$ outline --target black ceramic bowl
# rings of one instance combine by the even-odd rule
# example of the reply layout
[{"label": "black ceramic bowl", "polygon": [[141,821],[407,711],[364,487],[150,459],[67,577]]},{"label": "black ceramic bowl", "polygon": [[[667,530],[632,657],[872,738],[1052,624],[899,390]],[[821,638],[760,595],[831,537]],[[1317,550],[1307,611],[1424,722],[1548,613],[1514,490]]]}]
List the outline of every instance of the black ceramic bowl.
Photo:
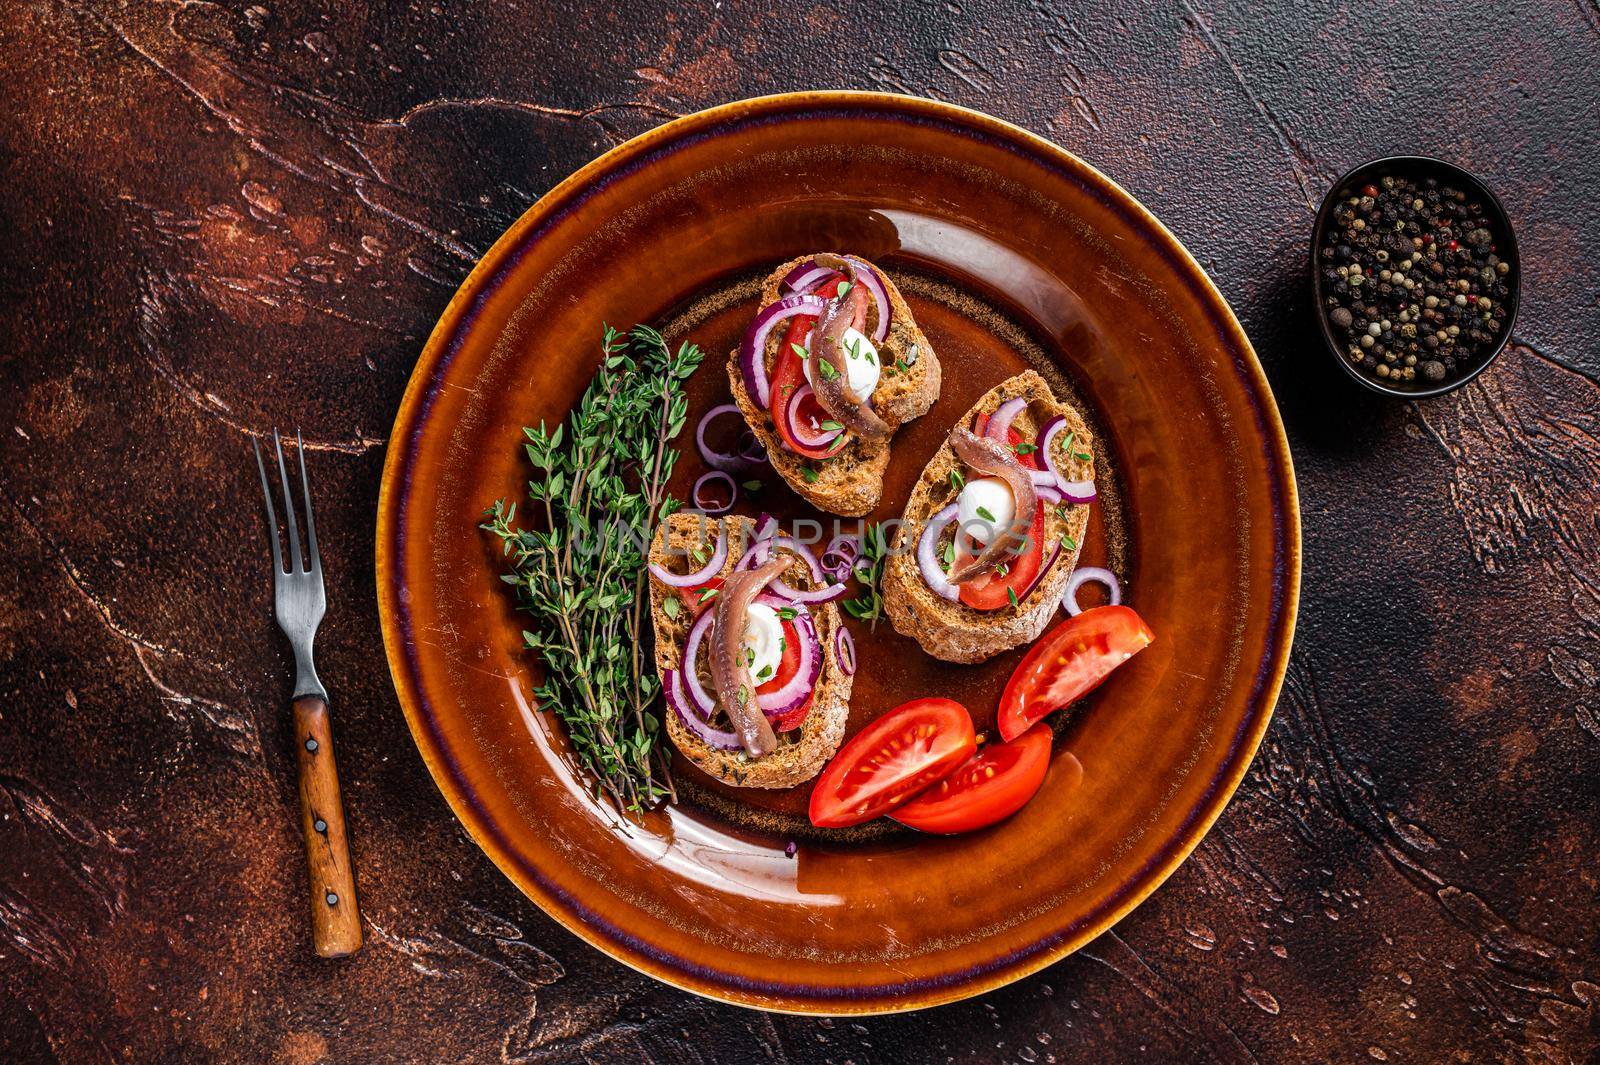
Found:
[{"label": "black ceramic bowl", "polygon": [[[1420,156],[1392,156],[1367,162],[1349,171],[1331,187],[1317,212],[1310,250],[1313,302],[1318,328],[1330,355],[1353,380],[1375,393],[1409,399],[1437,396],[1457,389],[1481,373],[1501,352],[1509,340],[1519,307],[1521,269],[1514,229],[1501,201],[1485,183],[1461,168],[1441,160]],[[1410,178],[1419,181],[1434,177],[1440,184],[1457,188],[1482,205],[1495,243],[1495,253],[1511,267],[1506,277],[1509,293],[1505,301],[1507,312],[1500,330],[1486,349],[1458,369],[1456,376],[1437,384],[1422,382],[1388,384],[1353,364],[1345,353],[1346,342],[1338,339],[1328,318],[1324,290],[1324,269],[1320,255],[1325,232],[1337,203],[1368,183],[1377,183],[1385,176]]]}]

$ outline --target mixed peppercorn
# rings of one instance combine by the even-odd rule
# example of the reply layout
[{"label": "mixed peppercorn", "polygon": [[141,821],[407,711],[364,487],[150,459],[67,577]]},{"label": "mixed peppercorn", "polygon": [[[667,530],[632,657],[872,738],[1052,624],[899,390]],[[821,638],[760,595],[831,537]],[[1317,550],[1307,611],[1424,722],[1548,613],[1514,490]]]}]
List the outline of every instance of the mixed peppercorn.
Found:
[{"label": "mixed peppercorn", "polygon": [[1498,224],[1480,198],[1431,178],[1387,177],[1349,189],[1334,205],[1319,251],[1324,314],[1351,365],[1384,385],[1433,387],[1469,372],[1498,344],[1509,320],[1513,265],[1502,258]]}]

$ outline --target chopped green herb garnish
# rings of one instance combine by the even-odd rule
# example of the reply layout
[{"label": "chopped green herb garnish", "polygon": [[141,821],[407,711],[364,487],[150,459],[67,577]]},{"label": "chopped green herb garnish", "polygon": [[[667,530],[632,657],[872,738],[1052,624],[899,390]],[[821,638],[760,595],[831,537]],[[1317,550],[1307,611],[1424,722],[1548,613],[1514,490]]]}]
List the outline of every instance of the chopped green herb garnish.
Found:
[{"label": "chopped green herb garnish", "polygon": [[1036,452],[1038,449],[1036,444],[1027,442],[1022,442],[1015,446],[1014,451],[1019,455],[1024,455]]},{"label": "chopped green herb garnish", "polygon": [[815,483],[819,475],[817,470],[813,467],[809,466],[804,466],[801,472],[802,478],[808,483]]},{"label": "chopped green herb garnish", "polygon": [[791,350],[802,360],[809,358],[809,350],[797,343],[790,343]]},{"label": "chopped green herb garnish", "polygon": [[1073,458],[1082,461],[1088,461],[1092,458],[1091,454],[1081,452],[1073,453]]},{"label": "chopped green herb garnish", "polygon": [[943,560],[947,569],[953,566],[956,552],[954,541],[944,544],[943,555]]},{"label": "chopped green herb garnish", "polygon": [[852,286],[852,282],[844,281],[839,284],[836,294],[836,298],[842,299],[848,293]]},{"label": "chopped green herb garnish", "polygon": [[995,576],[1004,578],[1009,572],[1009,564],[1005,563],[1000,563],[995,568]]},{"label": "chopped green herb garnish", "polygon": [[777,612],[778,616],[784,620],[794,620],[798,615],[798,611],[792,607],[780,607]]},{"label": "chopped green herb garnish", "polygon": [[756,674],[756,680],[764,681],[770,678],[773,674],[773,670],[770,665],[766,665]]},{"label": "chopped green herb garnish", "polygon": [[852,339],[846,349],[850,358],[858,359],[862,357],[859,339]]},{"label": "chopped green herb garnish", "polygon": [[747,647],[744,649],[746,660],[748,666],[754,666],[755,654],[753,649]]},{"label": "chopped green herb garnish", "polygon": [[751,479],[741,483],[743,488],[751,492],[756,492],[761,490],[763,486],[763,482],[758,479]]},{"label": "chopped green herb garnish", "polygon": [[965,487],[965,477],[959,469],[951,470],[950,476],[950,480],[953,490],[959,492]]},{"label": "chopped green herb garnish", "polygon": [[698,601],[704,603],[717,594],[720,589],[711,587],[701,589],[698,595]]},{"label": "chopped green herb garnish", "polygon": [[1015,607],[1019,605],[1018,597],[1014,589],[1010,587],[1007,588],[1007,595],[1010,602],[1011,606]]},{"label": "chopped green herb garnish", "polygon": [[708,547],[704,544],[698,544],[691,550],[690,554],[693,560],[698,563],[704,563],[708,556]]},{"label": "chopped green herb garnish", "polygon": [[1069,550],[1077,550],[1078,544],[1074,538],[1067,534],[1063,533],[1060,538],[1062,545]]},{"label": "chopped green herb garnish", "polygon": [[663,613],[670,619],[677,618],[681,610],[681,606],[680,602],[676,597],[668,596],[663,600],[662,607]]},{"label": "chopped green herb garnish", "polygon": [[832,419],[828,419],[821,422],[820,428],[825,431],[843,430],[842,424]]},{"label": "chopped green herb garnish", "polygon": [[823,379],[827,381],[833,381],[839,377],[840,371],[829,362],[825,360],[821,360],[818,364],[818,369]]},{"label": "chopped green herb garnish", "polygon": [[976,515],[989,523],[995,523],[997,520],[992,512],[986,507],[980,506],[976,508]]}]

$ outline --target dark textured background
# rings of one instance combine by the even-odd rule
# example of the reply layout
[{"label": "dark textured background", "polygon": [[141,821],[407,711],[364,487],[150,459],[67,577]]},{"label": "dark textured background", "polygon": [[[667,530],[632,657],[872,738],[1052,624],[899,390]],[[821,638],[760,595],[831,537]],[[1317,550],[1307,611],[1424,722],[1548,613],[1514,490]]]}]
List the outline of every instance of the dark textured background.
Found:
[{"label": "dark textured background", "polygon": [[[9,2],[0,13],[3,387],[0,391],[0,689],[0,1059],[674,1061],[1259,1061],[1593,1060],[1598,1051],[1600,756],[1600,9],[1593,0],[1421,5],[1177,3],[1071,15],[1043,2],[772,3],[496,4],[121,3]],[[1306,564],[1297,648],[1276,719],[1240,793],[1191,860],[1141,909],[1081,954],[995,994],[929,1013],[852,1022],[767,1016],[700,1001],[644,979],[579,943],[508,886],[456,825],[412,748],[387,676],[371,585],[373,512],[389,422],[429,328],[478,255],[541,191],[607,147],[672,115],[760,92],[849,85],[922,94],[987,110],[1051,137],[1102,168],[1151,207],[1207,266],[1257,345],[1283,409],[1300,479]],[[1413,406],[1362,395],[1323,359],[1305,310],[1304,258],[1313,202],[1347,164],[1403,149],[1459,160],[1496,186],[1516,218],[1527,264],[1517,342],[1485,376],[1457,394]],[[249,437],[298,420],[312,443],[335,604],[320,639],[361,876],[369,945],[345,964],[311,959],[285,709],[289,666],[269,615]]]}]

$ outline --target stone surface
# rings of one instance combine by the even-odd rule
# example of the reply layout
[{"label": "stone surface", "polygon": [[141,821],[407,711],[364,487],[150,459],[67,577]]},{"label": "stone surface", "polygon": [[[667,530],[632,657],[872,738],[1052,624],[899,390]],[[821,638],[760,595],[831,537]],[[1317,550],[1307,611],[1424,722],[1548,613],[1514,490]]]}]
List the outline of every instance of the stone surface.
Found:
[{"label": "stone surface", "polygon": [[[1592,1060],[1599,1051],[1600,639],[1600,211],[1600,9],[1591,1],[1390,7],[1112,3],[1080,17],[1041,3],[534,5],[333,5],[66,1],[10,4],[1,13],[4,333],[0,423],[0,689],[0,1059],[618,1061],[1293,1061]],[[1053,138],[1099,165],[1155,211],[1208,268],[1256,343],[1280,399],[1301,479],[1306,565],[1297,652],[1273,727],[1238,796],[1191,860],[1137,912],[1081,954],[997,993],[929,1013],[850,1022],[761,1015],[700,1001],[640,977],[582,945],[514,891],[458,829],[412,748],[383,664],[372,587],[371,526],[388,424],[429,328],[477,256],[541,192],[604,148],[676,114],[747,95],[822,85],[893,89],[982,108]],[[1360,394],[1324,359],[1308,319],[1305,257],[1313,203],[1347,164],[1405,149],[1459,160],[1496,186],[1516,219],[1527,265],[1516,345],[1471,387],[1420,405]],[[267,610],[250,439],[274,425],[302,425],[311,444],[334,604],[320,639],[367,916],[367,948],[344,964],[310,956],[286,712],[290,667]]]}]

